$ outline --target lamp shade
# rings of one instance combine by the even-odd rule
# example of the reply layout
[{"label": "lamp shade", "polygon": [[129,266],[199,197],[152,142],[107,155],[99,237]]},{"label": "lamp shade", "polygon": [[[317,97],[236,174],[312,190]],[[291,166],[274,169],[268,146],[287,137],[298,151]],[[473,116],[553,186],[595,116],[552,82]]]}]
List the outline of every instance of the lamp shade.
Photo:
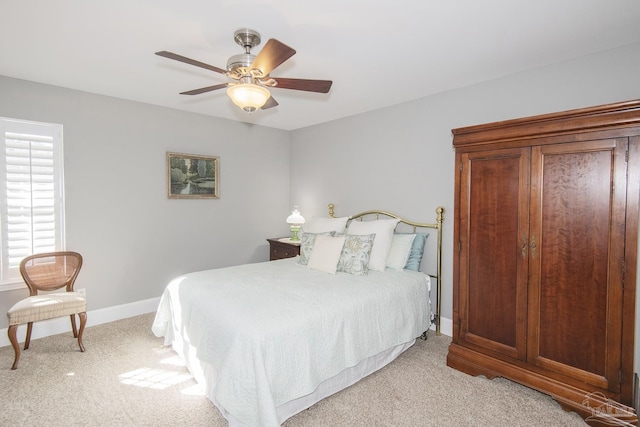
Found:
[{"label": "lamp shade", "polygon": [[289,224],[297,225],[304,224],[305,220],[298,209],[295,205],[294,208],[291,214],[287,217],[286,222]]},{"label": "lamp shade", "polygon": [[233,102],[242,109],[247,112],[252,112],[262,107],[270,97],[270,92],[264,87],[251,83],[238,83],[228,88],[227,93]]}]

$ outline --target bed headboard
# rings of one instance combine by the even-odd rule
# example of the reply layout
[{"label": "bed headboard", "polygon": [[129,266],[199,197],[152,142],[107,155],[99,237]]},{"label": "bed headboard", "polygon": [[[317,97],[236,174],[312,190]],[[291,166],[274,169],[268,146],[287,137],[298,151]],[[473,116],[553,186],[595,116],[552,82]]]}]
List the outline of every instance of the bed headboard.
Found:
[{"label": "bed headboard", "polygon": [[[375,216],[375,219],[379,219],[381,216],[398,219],[400,223],[405,224],[413,229],[413,232],[420,228],[424,228],[435,229],[437,233],[436,268],[436,274],[428,274],[437,281],[436,311],[434,317],[435,326],[437,335],[441,335],[441,325],[440,318],[442,297],[441,296],[442,284],[441,280],[442,270],[442,260],[441,256],[442,250],[442,229],[444,209],[442,206],[436,208],[436,219],[435,223],[421,223],[408,220],[397,215],[386,211],[376,210],[365,211],[349,217],[349,221],[356,220],[362,220],[368,216]],[[328,207],[330,217],[334,219],[334,204],[330,203]]]}]

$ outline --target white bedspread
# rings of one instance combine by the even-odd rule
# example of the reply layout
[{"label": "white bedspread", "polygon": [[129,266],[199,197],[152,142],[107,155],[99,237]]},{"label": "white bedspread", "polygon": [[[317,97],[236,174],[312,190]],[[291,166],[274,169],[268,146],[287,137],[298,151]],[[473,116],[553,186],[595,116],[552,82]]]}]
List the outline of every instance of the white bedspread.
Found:
[{"label": "white bedspread", "polygon": [[346,273],[326,274],[298,265],[295,258],[191,273],[172,280],[163,293],[152,328],[155,336],[165,336],[165,344],[172,344],[178,353],[183,354],[181,346],[190,345],[197,349],[196,359],[215,367],[215,378],[205,378],[214,396],[208,396],[237,419],[250,426],[279,426],[275,408],[290,400],[312,393],[321,382],[368,357],[394,346],[413,340],[429,327],[428,276],[417,272],[370,272],[368,276],[354,276]]}]

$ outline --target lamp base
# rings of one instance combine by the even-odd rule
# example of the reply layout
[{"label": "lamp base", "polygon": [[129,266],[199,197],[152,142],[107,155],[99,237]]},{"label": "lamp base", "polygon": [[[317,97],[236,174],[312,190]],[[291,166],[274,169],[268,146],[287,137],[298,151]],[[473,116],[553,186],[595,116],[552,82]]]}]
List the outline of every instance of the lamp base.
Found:
[{"label": "lamp base", "polygon": [[298,233],[301,231],[301,226],[299,225],[291,225],[290,227],[292,235],[291,236],[291,241],[294,242],[299,242],[300,240]]}]

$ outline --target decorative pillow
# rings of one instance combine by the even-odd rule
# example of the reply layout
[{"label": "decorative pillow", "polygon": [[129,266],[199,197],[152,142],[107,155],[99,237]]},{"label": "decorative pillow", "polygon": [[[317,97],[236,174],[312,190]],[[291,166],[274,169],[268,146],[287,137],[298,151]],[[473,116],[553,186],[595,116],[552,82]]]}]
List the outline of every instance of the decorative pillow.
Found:
[{"label": "decorative pillow", "polygon": [[303,233],[322,233],[331,232],[344,233],[345,228],[349,217],[332,218],[318,217],[313,217],[309,222],[305,223],[302,227]]},{"label": "decorative pillow", "polygon": [[308,263],[309,257],[312,252],[313,246],[315,242],[316,237],[320,235],[333,236],[335,232],[331,232],[327,233],[304,233],[301,237],[300,251],[300,255],[298,260],[298,264],[303,265],[307,265]]},{"label": "decorative pillow", "polygon": [[309,259],[307,267],[313,269],[332,274],[336,274],[337,266],[345,241],[345,236],[335,236],[317,235],[315,241],[311,254],[309,255]]},{"label": "decorative pillow", "polygon": [[402,270],[404,269],[410,254],[413,242],[416,238],[416,234],[401,234],[395,233],[392,238],[392,242],[390,252],[387,261],[387,268],[395,270]]},{"label": "decorative pillow", "polygon": [[380,219],[371,221],[351,221],[348,228],[347,234],[359,235],[376,234],[375,240],[371,251],[368,270],[379,271],[384,271],[386,268],[387,260],[390,250],[393,233],[396,226],[399,221],[398,219]]},{"label": "decorative pillow", "polygon": [[376,234],[370,234],[368,235],[346,235],[344,244],[337,267],[337,271],[343,272],[355,275],[367,275],[371,251]]},{"label": "decorative pillow", "polygon": [[413,241],[413,242],[409,256],[404,268],[408,270],[419,271],[420,265],[423,256],[426,240],[429,234],[418,233]]}]

